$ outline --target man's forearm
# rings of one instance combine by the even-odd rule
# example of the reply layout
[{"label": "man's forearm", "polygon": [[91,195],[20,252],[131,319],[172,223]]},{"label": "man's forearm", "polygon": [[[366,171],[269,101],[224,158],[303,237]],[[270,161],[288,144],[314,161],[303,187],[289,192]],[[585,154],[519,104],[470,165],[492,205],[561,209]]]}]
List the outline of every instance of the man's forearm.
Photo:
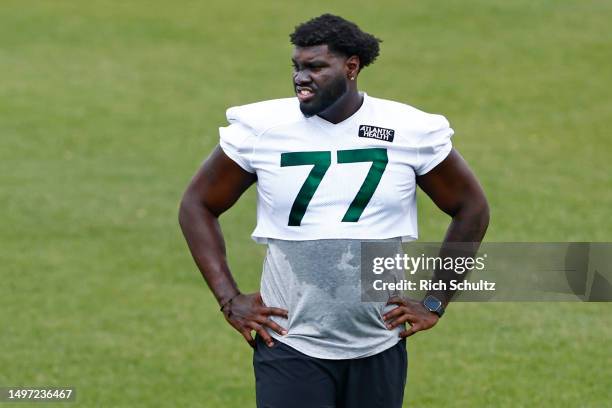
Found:
[{"label": "man's forearm", "polygon": [[[472,257],[476,254],[487,229],[489,220],[489,211],[486,201],[463,209],[457,212],[453,217],[446,234],[439,255],[440,259],[463,257]],[[444,306],[448,304],[457,290],[451,290],[450,280],[454,280],[458,282],[463,280],[468,272],[460,274],[451,269],[441,269],[435,271],[433,282],[443,282],[446,290],[432,290],[426,294],[434,296],[443,302]]]},{"label": "man's forearm", "polygon": [[181,202],[179,213],[179,223],[192,255],[206,282],[220,305],[224,304],[240,292],[227,264],[225,245],[218,218],[197,200],[186,197]]}]

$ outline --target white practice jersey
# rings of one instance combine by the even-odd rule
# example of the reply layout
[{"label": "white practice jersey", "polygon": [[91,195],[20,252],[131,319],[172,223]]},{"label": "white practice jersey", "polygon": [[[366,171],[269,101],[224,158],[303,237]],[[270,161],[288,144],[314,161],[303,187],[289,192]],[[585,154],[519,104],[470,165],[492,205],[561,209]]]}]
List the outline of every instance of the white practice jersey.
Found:
[{"label": "white practice jersey", "polygon": [[297,98],[275,99],[227,109],[228,126],[220,128],[220,145],[225,153],[245,170],[257,174],[257,225],[252,235],[255,242],[266,243],[268,238],[285,240],[354,239],[384,239],[399,237],[404,241],[414,240],[418,237],[415,176],[427,173],[443,160],[450,152],[453,132],[444,116],[424,112],[405,104],[364,95],[364,101],[359,110],[342,122],[333,124],[316,115],[308,118],[301,113]]},{"label": "white practice jersey", "polygon": [[[361,302],[361,240],[388,240],[397,242],[417,239],[416,183],[415,176],[427,173],[446,157],[451,149],[452,130],[444,117],[425,113],[404,104],[370,97],[364,94],[363,104],[355,114],[338,124],[333,124],[317,116],[307,118],[300,112],[297,98],[278,99],[231,108],[226,112],[230,126],[220,128],[220,144],[225,153],[244,169],[257,175],[257,225],[252,235],[255,241],[269,245],[261,278],[261,296],[266,305],[288,310],[288,319],[275,316],[270,318],[289,331],[282,337],[268,328],[270,336],[311,357],[330,359],[348,359],[366,357],[386,350],[398,342],[401,326],[388,331],[381,316],[392,308],[383,302]],[[389,292],[388,297],[398,294]]]}]

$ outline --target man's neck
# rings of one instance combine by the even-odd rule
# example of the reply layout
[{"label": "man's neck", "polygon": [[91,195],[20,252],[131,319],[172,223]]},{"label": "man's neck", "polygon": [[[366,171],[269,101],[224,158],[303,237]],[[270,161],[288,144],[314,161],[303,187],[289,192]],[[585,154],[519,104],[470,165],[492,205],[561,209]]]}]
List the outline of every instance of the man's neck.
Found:
[{"label": "man's neck", "polygon": [[360,94],[356,88],[351,90],[342,96],[332,105],[327,109],[317,115],[329,122],[335,124],[342,122],[354,114],[361,106],[363,102],[363,95]]}]

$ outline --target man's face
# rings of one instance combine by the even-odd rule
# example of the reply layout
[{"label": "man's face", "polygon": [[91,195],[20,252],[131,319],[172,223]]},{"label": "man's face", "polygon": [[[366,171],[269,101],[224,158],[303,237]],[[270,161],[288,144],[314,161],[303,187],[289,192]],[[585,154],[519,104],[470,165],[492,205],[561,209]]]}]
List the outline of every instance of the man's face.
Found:
[{"label": "man's face", "polygon": [[336,102],[347,90],[346,68],[345,64],[346,58],[330,52],[327,45],[320,45],[307,47],[295,47],[292,58],[293,68],[293,83],[295,91],[300,103],[300,109],[305,116],[309,117],[324,111]]}]

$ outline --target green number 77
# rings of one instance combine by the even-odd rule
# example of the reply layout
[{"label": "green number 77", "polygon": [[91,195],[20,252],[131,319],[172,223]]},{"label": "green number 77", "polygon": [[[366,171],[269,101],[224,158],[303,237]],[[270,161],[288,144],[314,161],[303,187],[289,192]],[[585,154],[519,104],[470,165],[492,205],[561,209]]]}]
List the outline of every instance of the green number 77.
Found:
[{"label": "green number 77", "polygon": [[[293,203],[289,216],[288,226],[300,226],[305,213],[309,204],[321,182],[321,181],[331,164],[331,151],[309,151],[307,152],[290,152],[281,154],[281,167],[293,166],[314,165],[298,193]],[[364,149],[337,150],[337,163],[373,162],[364,181],[344,216],[341,222],[357,222],[374,193],[378,185],[388,163],[387,150],[383,148],[368,148]]]}]

